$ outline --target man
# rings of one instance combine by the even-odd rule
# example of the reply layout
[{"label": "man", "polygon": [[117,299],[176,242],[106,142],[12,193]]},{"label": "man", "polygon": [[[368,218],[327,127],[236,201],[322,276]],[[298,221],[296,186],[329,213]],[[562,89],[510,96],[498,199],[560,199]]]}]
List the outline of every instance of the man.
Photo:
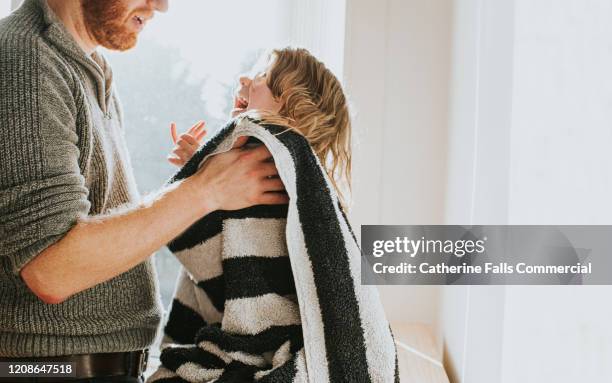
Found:
[{"label": "man", "polygon": [[232,151],[214,157],[195,175],[159,193],[154,200],[138,203],[138,196],[123,137],[120,106],[114,92],[111,68],[96,50],[98,46],[125,51],[135,45],[139,33],[157,12],[167,11],[167,0],[26,0],[20,8],[0,23],[0,362],[13,361],[17,358],[34,362],[68,361],[76,364],[77,377],[140,382],[144,350],[153,342],[160,320],[156,282],[150,255],[203,216],[215,210],[235,210],[258,204],[287,204],[282,183],[272,176],[278,174],[274,165],[265,161],[271,156],[265,148],[241,150],[242,139]]}]

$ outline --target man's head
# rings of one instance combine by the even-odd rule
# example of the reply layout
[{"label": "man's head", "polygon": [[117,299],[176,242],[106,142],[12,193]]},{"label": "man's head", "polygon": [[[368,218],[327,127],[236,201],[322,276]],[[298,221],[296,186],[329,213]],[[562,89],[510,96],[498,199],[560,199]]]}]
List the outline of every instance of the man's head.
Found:
[{"label": "man's head", "polygon": [[81,3],[85,26],[89,35],[94,39],[96,43],[108,49],[124,51],[135,46],[139,34],[147,23],[153,16],[156,11],[165,12],[168,7],[168,0],[81,0]]}]

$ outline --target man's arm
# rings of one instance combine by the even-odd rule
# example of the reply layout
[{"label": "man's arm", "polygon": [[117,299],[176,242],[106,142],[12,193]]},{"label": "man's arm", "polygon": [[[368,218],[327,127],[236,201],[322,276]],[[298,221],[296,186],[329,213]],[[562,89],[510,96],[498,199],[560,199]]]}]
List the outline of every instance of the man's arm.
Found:
[{"label": "man's arm", "polygon": [[[150,203],[126,212],[104,217],[82,219],[60,240],[45,250],[22,268],[21,275],[26,284],[39,298],[47,303],[61,303],[72,295],[103,282],[131,269],[174,238],[201,217],[215,210],[235,210],[258,204],[278,204],[287,202],[287,195],[270,191],[284,190],[280,179],[269,179],[268,176],[277,175],[277,171],[273,163],[263,162],[271,156],[264,146],[254,149],[245,150],[237,149],[212,157],[198,173],[169,187]],[[240,140],[239,145],[246,140]]]}]

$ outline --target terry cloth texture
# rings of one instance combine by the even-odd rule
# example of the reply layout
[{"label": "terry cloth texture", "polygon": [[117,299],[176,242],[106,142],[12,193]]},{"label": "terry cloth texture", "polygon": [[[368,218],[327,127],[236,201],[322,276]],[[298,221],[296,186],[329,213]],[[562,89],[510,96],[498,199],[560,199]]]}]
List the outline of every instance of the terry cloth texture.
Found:
[{"label": "terry cloth texture", "polygon": [[0,21],[0,356],[21,357],[128,351],[146,348],[154,339],[160,318],[155,274],[150,260],[115,278],[74,296],[61,304],[51,305],[43,303],[27,287],[19,275],[22,267],[45,249],[62,238],[74,225],[79,217],[104,214],[119,206],[137,201],[139,197],[124,139],[120,105],[114,90],[111,68],[100,54],[87,55],[77,44],[44,0],[26,0],[18,10]]},{"label": "terry cloth texture", "polygon": [[198,151],[170,182],[176,181],[194,174],[202,162],[211,155],[229,150],[239,136],[249,136],[266,145],[271,152],[290,199],[289,206],[258,206],[234,212],[218,211],[202,219],[168,245],[182,263],[183,267],[165,330],[161,356],[162,367],[150,378],[150,382],[366,382],[399,382],[395,345],[375,287],[360,284],[361,252],[328,178],[305,138],[282,127],[257,124],[247,118],[231,122]]}]

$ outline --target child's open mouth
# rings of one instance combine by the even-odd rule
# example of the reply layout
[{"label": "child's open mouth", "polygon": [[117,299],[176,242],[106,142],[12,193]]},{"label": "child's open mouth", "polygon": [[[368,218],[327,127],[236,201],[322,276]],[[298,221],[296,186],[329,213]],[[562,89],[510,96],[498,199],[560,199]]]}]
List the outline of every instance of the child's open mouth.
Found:
[{"label": "child's open mouth", "polygon": [[236,95],[235,98],[234,104],[234,108],[231,113],[231,116],[234,117],[243,113],[247,110],[249,103],[248,99],[245,97],[240,95]]},{"label": "child's open mouth", "polygon": [[236,105],[238,109],[245,109],[247,108],[249,103],[247,99],[241,96],[240,95],[237,99],[237,105]]},{"label": "child's open mouth", "polygon": [[136,15],[132,17],[132,21],[136,30],[141,31],[144,27],[146,23],[146,19],[143,17],[139,15]]}]

